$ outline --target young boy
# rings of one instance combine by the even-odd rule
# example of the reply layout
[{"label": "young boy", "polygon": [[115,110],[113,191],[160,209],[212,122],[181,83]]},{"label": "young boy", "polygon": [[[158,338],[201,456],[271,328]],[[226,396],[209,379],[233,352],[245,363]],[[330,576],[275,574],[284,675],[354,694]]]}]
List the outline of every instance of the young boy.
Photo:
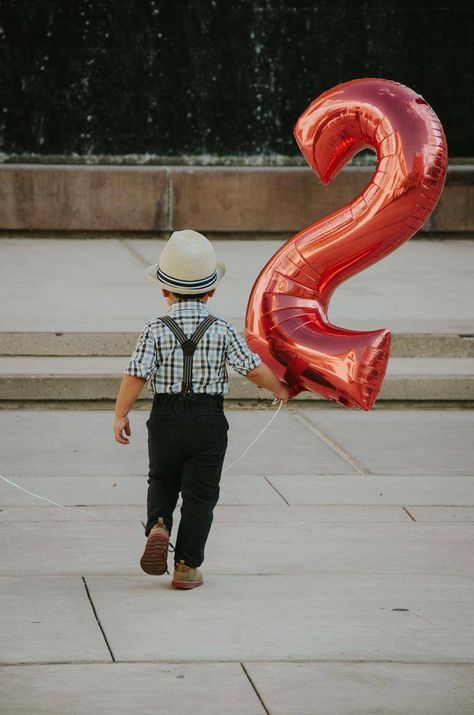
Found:
[{"label": "young boy", "polygon": [[213,518],[213,510],[218,500],[221,472],[227,446],[228,423],[223,410],[223,397],[229,390],[226,363],[254,383],[269,390],[279,399],[287,402],[291,392],[248,346],[233,325],[224,319],[210,315],[206,304],[225,275],[225,266],[216,260],[214,250],[207,238],[192,230],[182,230],[173,233],[160,254],[159,263],[146,268],[146,275],[160,286],[170,308],[166,316],[149,320],[140,335],[124,374],[116,402],[114,428],[115,440],[121,444],[128,444],[131,432],[128,414],[146,382],[154,396],[149,418],[147,422],[149,465],[147,503],[146,545],[140,564],[145,573],[159,575],[168,572],[167,556],[174,512],[180,491],[182,496],[181,517],[175,545],[173,588],[190,589],[203,584],[203,576],[198,568],[204,560],[204,549]]}]

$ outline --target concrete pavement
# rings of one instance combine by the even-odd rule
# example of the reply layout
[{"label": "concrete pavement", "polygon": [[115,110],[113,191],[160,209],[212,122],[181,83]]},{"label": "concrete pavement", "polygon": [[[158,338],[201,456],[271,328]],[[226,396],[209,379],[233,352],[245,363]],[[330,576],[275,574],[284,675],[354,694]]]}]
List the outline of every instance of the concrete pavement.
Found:
[{"label": "concrete pavement", "polygon": [[[1,317],[0,330],[35,334],[39,332],[138,333],[149,319],[166,311],[167,306],[158,288],[143,275],[145,266],[156,262],[164,244],[163,240],[20,238],[1,239],[0,299],[10,307]],[[331,300],[329,317],[334,324],[353,329],[375,329],[386,327],[399,334],[474,334],[472,268],[474,257],[474,242],[458,240],[440,241],[417,240],[407,242],[383,260],[351,279],[336,290]],[[217,240],[213,242],[217,255],[228,267],[225,279],[208,305],[210,310],[231,320],[241,329],[251,286],[268,259],[282,245],[282,241],[261,241]]]},{"label": "concrete pavement", "polygon": [[[220,493],[203,566],[205,586],[187,593],[172,590],[167,577],[149,577],[140,570],[147,484],[146,422],[149,403],[143,400],[131,414],[132,444],[119,446],[112,437],[112,404],[119,378],[138,333],[149,318],[167,310],[158,290],[142,275],[145,265],[156,260],[164,241],[117,239],[72,240],[16,238],[1,239],[0,294],[4,307],[0,329],[0,391],[1,473],[27,490],[73,508],[56,508],[0,480],[0,703],[5,714],[120,715],[153,712],[244,715],[402,715],[471,715],[474,709],[474,635],[472,613],[474,594],[474,473],[471,456],[474,413],[469,409],[474,384],[472,246],[469,241],[416,240],[337,289],[331,304],[331,321],[349,328],[389,328],[396,334],[383,394],[389,405],[425,400],[438,401],[438,409],[374,409],[367,413],[297,399],[285,405],[258,443],[237,464],[230,466],[268,421],[275,408],[243,401],[265,396],[239,376],[231,375],[231,398],[225,408],[231,429]],[[215,241],[217,255],[228,264],[228,274],[209,307],[243,329],[244,302],[257,273],[282,241]],[[104,401],[101,409],[70,409],[78,399]],[[44,398],[58,401],[52,410],[40,402]],[[179,516],[177,508],[171,540],[174,544]],[[442,409],[445,399],[456,407]]]},{"label": "concrete pavement", "polygon": [[[137,564],[143,547],[147,463],[145,429],[146,409],[132,412],[132,443],[126,448],[112,441],[111,411],[9,410],[0,411],[0,426],[4,440],[2,474],[29,490],[78,508],[74,510],[51,507],[0,481],[0,511],[2,622],[0,689],[7,713],[148,713],[156,702],[173,714],[192,707],[193,712],[286,715],[365,715],[369,712],[423,715],[472,712],[474,663],[472,618],[474,531],[474,477],[470,455],[473,413],[464,409],[354,412],[347,410],[302,409],[289,403],[246,456],[223,474],[221,496],[206,549],[204,586],[186,594],[169,587],[169,577],[148,577]],[[226,407],[231,439],[224,467],[234,461],[271,416],[271,410],[240,410]],[[173,543],[180,510],[176,510]]]}]

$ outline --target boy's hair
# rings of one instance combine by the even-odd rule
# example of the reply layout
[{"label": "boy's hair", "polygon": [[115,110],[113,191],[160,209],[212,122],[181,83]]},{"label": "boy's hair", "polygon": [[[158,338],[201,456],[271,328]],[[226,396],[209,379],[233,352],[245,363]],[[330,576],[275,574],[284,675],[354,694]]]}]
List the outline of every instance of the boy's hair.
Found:
[{"label": "boy's hair", "polygon": [[199,299],[200,299],[206,296],[209,291],[203,292],[204,293],[192,294],[183,294],[172,292],[170,291],[174,296],[180,300]]}]

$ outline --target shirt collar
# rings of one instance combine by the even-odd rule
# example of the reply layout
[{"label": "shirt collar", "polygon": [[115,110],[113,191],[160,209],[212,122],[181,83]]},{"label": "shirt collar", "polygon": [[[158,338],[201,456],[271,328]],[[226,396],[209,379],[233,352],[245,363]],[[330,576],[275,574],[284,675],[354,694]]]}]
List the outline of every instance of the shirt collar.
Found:
[{"label": "shirt collar", "polygon": [[178,301],[172,304],[169,309],[168,314],[172,317],[177,315],[188,314],[190,313],[205,316],[209,314],[206,304],[198,299],[194,300]]}]

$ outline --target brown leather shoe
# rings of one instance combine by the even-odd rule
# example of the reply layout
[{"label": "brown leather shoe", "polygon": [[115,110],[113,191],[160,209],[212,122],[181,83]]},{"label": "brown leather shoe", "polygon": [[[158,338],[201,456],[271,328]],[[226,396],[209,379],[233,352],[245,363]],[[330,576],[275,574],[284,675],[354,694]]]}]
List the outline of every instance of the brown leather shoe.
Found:
[{"label": "brown leather shoe", "polygon": [[174,588],[181,589],[191,589],[199,586],[203,584],[203,575],[199,569],[190,567],[186,565],[182,559],[179,563],[175,564],[175,567],[173,577],[171,584]]},{"label": "brown leather shoe", "polygon": [[159,517],[158,522],[152,528],[147,539],[145,549],[140,561],[140,565],[143,571],[151,575],[161,575],[165,573],[169,573],[167,563],[167,559],[169,543],[169,533],[163,521],[163,517]]}]

